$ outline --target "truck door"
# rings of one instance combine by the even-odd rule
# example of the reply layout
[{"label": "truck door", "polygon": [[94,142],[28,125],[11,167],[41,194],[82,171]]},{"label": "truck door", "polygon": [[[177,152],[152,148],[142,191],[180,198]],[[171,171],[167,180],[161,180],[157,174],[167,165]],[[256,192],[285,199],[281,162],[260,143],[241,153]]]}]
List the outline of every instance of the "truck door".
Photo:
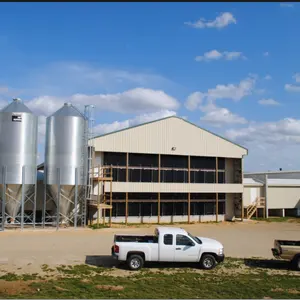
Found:
[{"label": "truck door", "polygon": [[174,262],[175,248],[175,238],[173,234],[163,234],[158,237],[160,237],[159,242],[159,261],[164,262]]},{"label": "truck door", "polygon": [[197,262],[199,257],[200,248],[198,244],[197,244],[189,238],[189,237],[185,235],[178,234],[176,235],[175,256],[174,261],[177,262]]}]

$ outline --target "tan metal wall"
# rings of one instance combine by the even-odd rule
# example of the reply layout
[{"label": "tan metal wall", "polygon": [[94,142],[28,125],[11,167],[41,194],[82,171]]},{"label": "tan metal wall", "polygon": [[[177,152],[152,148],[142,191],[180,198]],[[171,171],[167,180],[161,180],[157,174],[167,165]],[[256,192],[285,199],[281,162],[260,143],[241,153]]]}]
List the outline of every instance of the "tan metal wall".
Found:
[{"label": "tan metal wall", "polygon": [[[95,146],[95,151],[105,151],[120,152],[166,154],[205,156],[240,158],[244,155],[247,155],[247,150],[226,140],[185,121],[176,117],[172,117],[155,122],[136,127],[95,138],[94,144]],[[173,146],[176,147],[176,151],[171,150]]]},{"label": "tan metal wall", "polygon": [[[243,184],[201,184],[175,183],[145,183],[137,182],[139,183],[131,182],[112,182],[112,188],[113,192],[126,192],[153,193],[157,192],[182,193],[188,192],[201,193],[236,193],[243,193]],[[106,183],[105,190],[109,192],[109,183]],[[98,190],[96,186],[94,190],[95,192]]]},{"label": "tan metal wall", "polygon": [[270,209],[291,208],[300,208],[300,186],[298,187],[286,187],[288,186],[281,187],[277,187],[269,186],[268,189],[268,208]]},{"label": "tan metal wall", "polygon": [[244,191],[243,196],[244,196],[243,200],[244,204],[244,207],[249,206],[251,203],[251,196],[252,190],[256,190],[255,191],[254,193],[258,196],[256,197],[263,197],[264,193],[264,187],[260,186],[250,186],[244,185]]}]

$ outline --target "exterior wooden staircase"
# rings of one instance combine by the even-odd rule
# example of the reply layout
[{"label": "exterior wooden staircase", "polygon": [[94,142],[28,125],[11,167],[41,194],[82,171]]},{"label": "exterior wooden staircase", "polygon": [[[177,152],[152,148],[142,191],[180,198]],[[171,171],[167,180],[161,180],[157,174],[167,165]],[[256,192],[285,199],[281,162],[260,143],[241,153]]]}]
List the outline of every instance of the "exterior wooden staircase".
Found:
[{"label": "exterior wooden staircase", "polygon": [[264,210],[264,217],[265,215],[265,203],[266,205],[265,198],[263,197],[257,197],[255,201],[256,202],[254,202],[246,208],[246,217],[247,219],[251,219],[256,212],[256,216],[258,217],[258,210],[259,208],[263,208]]}]

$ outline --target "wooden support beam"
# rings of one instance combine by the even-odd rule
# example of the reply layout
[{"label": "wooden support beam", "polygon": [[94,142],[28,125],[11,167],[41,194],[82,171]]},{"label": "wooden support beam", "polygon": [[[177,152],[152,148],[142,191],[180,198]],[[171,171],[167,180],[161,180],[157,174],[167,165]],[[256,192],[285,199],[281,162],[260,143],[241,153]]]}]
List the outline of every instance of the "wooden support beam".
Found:
[{"label": "wooden support beam", "polygon": [[[161,154],[158,154],[158,176],[159,190],[160,190],[161,174],[160,175],[161,171],[160,173],[161,167]],[[160,222],[160,213],[161,215],[160,206],[160,192],[158,192],[158,203],[157,201],[158,205],[158,225]]]},{"label": "wooden support beam", "polygon": [[[100,204],[100,181],[98,181],[98,188],[97,203],[97,226],[99,226],[100,222],[100,208],[99,210]],[[98,176],[99,178],[100,170],[100,165],[98,165]]]},{"label": "wooden support beam", "polygon": [[[110,206],[112,207],[112,179],[110,182]],[[112,208],[110,210],[110,220],[109,218],[110,228],[112,225]],[[110,177],[112,177],[112,166],[110,169],[111,174]]]},{"label": "wooden support beam", "polygon": [[216,193],[216,222],[218,222],[218,216],[219,212],[218,208],[219,198],[218,200],[219,196],[219,195],[220,194]]},{"label": "wooden support beam", "polygon": [[[243,223],[244,217],[244,202],[243,198],[244,192],[242,192],[241,195],[241,206],[242,210],[241,215],[241,220]],[[243,185],[243,157],[242,158],[240,161],[241,165],[241,182],[242,180],[241,184]],[[244,186],[243,186],[243,190],[244,190]]]},{"label": "wooden support beam", "polygon": [[126,153],[126,182],[129,182],[129,174],[128,170],[129,162],[129,153]]},{"label": "wooden support beam", "polygon": [[[106,204],[106,200],[105,187],[105,181],[103,184],[103,203]],[[103,211],[103,225],[105,225],[106,219],[106,211],[105,209],[101,211]]]},{"label": "wooden support beam", "polygon": [[[125,223],[127,226],[128,222],[128,192],[126,192],[125,205]],[[129,173],[128,169],[129,163],[129,154],[127,151],[126,156],[126,182],[129,182]]]},{"label": "wooden support beam", "polygon": [[[191,207],[190,203],[191,205],[190,190],[188,193],[188,224],[190,224],[190,221]],[[191,182],[190,177],[190,156],[188,156],[188,181],[189,187]]]},{"label": "wooden support beam", "polygon": [[[218,200],[219,196],[217,192],[216,194],[216,222],[218,222],[218,213],[219,215],[218,205],[219,201]],[[215,183],[218,184],[218,157],[216,157],[216,168]]]},{"label": "wooden support beam", "polygon": [[126,192],[125,205],[125,223],[127,226],[128,222],[128,192]]}]

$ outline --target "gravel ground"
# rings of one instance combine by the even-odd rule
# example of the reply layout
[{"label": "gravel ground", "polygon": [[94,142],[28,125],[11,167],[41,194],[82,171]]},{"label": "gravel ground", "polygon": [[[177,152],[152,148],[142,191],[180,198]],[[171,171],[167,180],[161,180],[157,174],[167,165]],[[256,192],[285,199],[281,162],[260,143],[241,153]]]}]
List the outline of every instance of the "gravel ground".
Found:
[{"label": "gravel ground", "polygon": [[[58,265],[70,265],[86,263],[91,264],[103,264],[111,262],[110,253],[114,233],[152,234],[154,230],[155,226],[146,226],[135,228],[112,228],[96,230],[86,229],[62,229],[58,232],[53,229],[42,230],[42,229],[19,231],[8,231],[0,232],[1,249],[0,254],[0,273],[10,272],[23,273],[42,273],[41,265],[47,265],[50,267],[54,267]],[[183,225],[179,225],[195,235],[214,238],[222,242],[225,248],[225,255],[230,257],[243,258],[257,257],[266,258],[272,258],[271,249],[273,246],[274,239],[300,239],[300,223],[276,223],[254,222],[244,222],[241,223],[201,224]]]}]

